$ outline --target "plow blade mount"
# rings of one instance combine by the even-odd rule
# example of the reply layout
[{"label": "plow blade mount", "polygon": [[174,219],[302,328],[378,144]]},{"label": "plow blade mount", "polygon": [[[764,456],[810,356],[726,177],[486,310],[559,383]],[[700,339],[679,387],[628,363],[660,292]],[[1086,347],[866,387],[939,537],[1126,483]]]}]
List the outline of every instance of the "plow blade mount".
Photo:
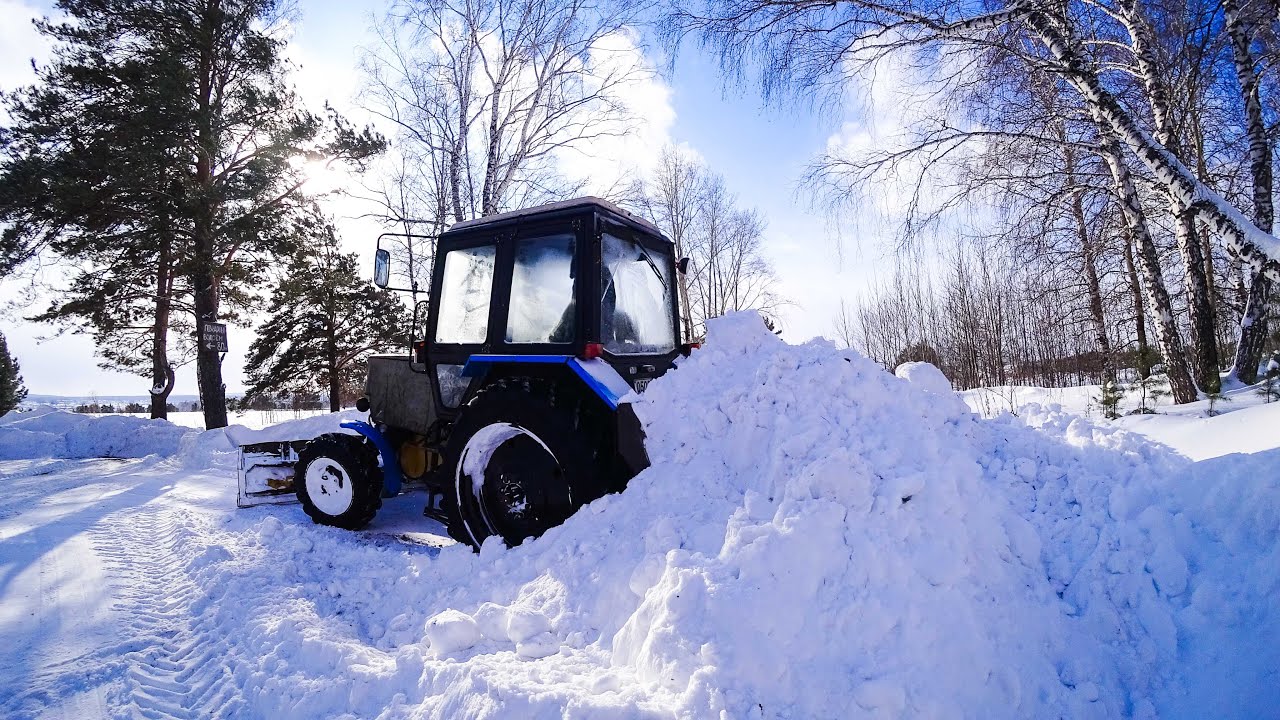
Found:
[{"label": "plow blade mount", "polygon": [[307,441],[291,441],[263,442],[239,446],[237,506],[241,508],[264,504],[276,504],[296,502],[293,482],[298,453]]}]

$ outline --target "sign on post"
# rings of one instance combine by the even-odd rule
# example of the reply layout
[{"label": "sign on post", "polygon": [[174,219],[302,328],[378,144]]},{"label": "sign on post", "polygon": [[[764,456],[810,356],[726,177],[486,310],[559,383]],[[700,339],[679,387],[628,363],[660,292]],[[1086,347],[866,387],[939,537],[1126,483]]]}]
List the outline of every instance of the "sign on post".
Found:
[{"label": "sign on post", "polygon": [[207,322],[202,322],[200,328],[200,350],[213,351],[224,353],[228,352],[227,327],[225,323]]}]

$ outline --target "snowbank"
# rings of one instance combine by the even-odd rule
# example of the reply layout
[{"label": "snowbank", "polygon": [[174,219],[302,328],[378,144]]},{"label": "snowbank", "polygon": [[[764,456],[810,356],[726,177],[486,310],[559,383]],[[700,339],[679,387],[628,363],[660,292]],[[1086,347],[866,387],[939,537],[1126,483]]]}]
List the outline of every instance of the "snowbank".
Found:
[{"label": "snowbank", "polygon": [[257,429],[236,425],[214,431],[203,431],[161,420],[153,420],[125,414],[97,415],[67,412],[45,405],[23,412],[12,411],[0,418],[0,460],[48,458],[139,458],[154,454],[163,457],[180,456],[183,466],[193,469],[224,467],[230,463],[238,445],[266,442],[306,439],[330,432],[354,433],[338,426],[343,422],[366,419],[367,415],[354,410],[304,417]]},{"label": "snowbank", "polygon": [[46,405],[27,412],[11,412],[0,418],[0,459],[7,460],[51,457],[58,458],[138,458],[150,455],[171,456],[179,451],[183,437],[193,431],[162,420],[153,420],[123,415],[94,416],[57,410]]},{"label": "snowbank", "polygon": [[[787,346],[750,314],[712,321],[707,344],[648,390],[638,405],[653,464],[621,494],[600,499],[539,539],[507,551],[491,540],[478,555],[454,546],[424,557],[346,543],[270,516],[243,525],[251,540],[236,559],[202,568],[202,585],[236,601],[234,610],[208,609],[252,639],[256,667],[240,672],[253,715],[306,713],[386,716],[781,718],[876,716],[993,717],[1148,717],[1177,713],[1189,696],[1219,716],[1227,708],[1265,708],[1279,699],[1274,646],[1247,638],[1277,638],[1275,531],[1280,479],[1252,480],[1246,495],[1204,482],[1182,494],[1168,488],[1187,476],[1190,462],[1136,435],[1043,407],[990,421],[979,418],[922,367],[901,381],[859,355],[820,341]],[[1238,500],[1252,504],[1251,514],[1214,525],[1197,514]],[[1231,576],[1243,564],[1258,573],[1245,579]],[[1261,608],[1245,616],[1226,606]]]}]

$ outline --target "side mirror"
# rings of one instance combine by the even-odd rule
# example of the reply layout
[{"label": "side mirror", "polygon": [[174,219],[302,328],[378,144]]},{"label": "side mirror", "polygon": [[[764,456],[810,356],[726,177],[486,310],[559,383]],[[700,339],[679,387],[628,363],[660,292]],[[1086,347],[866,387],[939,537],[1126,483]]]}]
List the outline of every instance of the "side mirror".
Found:
[{"label": "side mirror", "polygon": [[678,272],[682,275],[686,275],[687,273],[690,262],[690,257],[683,257],[678,260],[677,265]]},{"label": "side mirror", "polygon": [[388,250],[384,249],[377,249],[375,256],[375,262],[373,283],[378,287],[384,289],[389,285],[390,265],[390,254]]}]

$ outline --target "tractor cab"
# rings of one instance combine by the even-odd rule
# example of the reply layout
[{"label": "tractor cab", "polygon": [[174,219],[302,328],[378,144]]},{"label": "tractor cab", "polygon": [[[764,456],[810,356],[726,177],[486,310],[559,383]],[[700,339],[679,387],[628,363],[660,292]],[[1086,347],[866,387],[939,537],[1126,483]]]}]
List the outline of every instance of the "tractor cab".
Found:
[{"label": "tractor cab", "polygon": [[[534,372],[533,365],[559,365],[597,359],[610,366],[628,387],[615,386],[614,401],[630,390],[643,391],[648,382],[664,373],[682,349],[676,300],[677,267],[671,242],[654,226],[599,198],[586,197],[459,223],[438,238],[427,316],[411,351],[413,369],[429,376],[439,417],[451,418],[478,382],[496,370]],[[380,249],[375,282],[385,288],[390,258]]]}]

